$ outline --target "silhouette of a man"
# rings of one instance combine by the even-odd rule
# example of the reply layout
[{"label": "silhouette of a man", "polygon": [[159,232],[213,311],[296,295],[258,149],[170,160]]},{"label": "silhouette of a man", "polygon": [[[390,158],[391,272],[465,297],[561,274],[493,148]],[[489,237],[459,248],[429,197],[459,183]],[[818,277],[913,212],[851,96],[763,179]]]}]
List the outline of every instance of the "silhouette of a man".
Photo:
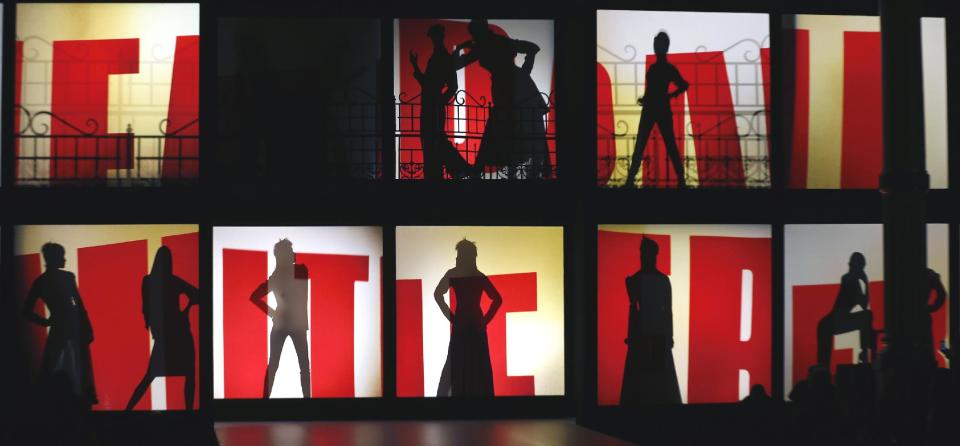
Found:
[{"label": "silhouette of a man", "polygon": [[[273,326],[270,335],[270,354],[264,384],[264,398],[269,398],[285,340],[289,336],[293,343],[298,358],[301,378],[301,386],[303,397],[308,399],[311,395],[311,386],[309,356],[307,345],[307,330],[309,329],[307,317],[308,271],[305,265],[295,263],[296,258],[290,240],[282,239],[275,244],[274,251],[276,262],[275,269],[266,282],[262,283],[252,294],[250,300],[273,320]],[[273,291],[277,304],[277,309],[270,308],[265,300],[266,295]]]},{"label": "silhouette of a man", "polygon": [[621,405],[666,404],[681,404],[681,399],[673,356],[672,289],[669,278],[657,269],[656,264],[659,248],[656,242],[644,236],[640,244],[641,269],[625,280],[629,300],[628,335],[625,341],[628,347],[621,392]]},{"label": "silhouette of a man", "polygon": [[[78,289],[75,275],[62,269],[65,265],[65,249],[60,244],[46,243],[40,248],[47,268],[33,283],[29,291],[23,307],[23,316],[28,320],[39,325],[49,328],[41,365],[41,374],[48,382],[57,376],[69,380],[73,397],[87,408],[97,403],[96,393],[89,345],[93,342],[93,330]],[[45,318],[35,313],[34,309],[39,298],[44,301],[50,316]]]},{"label": "silhouette of a man", "polygon": [[[684,93],[689,87],[689,83],[682,78],[678,69],[666,59],[669,46],[669,36],[661,31],[654,37],[654,48],[656,59],[646,72],[644,96],[637,99],[642,108],[636,142],[624,187],[633,187],[642,161],[647,141],[654,125],[658,127],[677,177],[678,187],[685,187],[684,171],[675,138],[670,100]],[[677,88],[670,93],[669,87],[672,82]]]},{"label": "silhouette of a man", "polygon": [[[941,280],[940,275],[933,270],[928,268],[926,271],[927,287],[925,289],[929,291],[921,297],[928,301],[927,310],[927,314],[924,319],[925,327],[924,333],[927,341],[924,345],[934,348],[933,325],[932,314],[940,309],[946,301],[947,294],[944,286]],[[933,302],[929,304],[929,292],[935,293],[935,297]]]},{"label": "silhouette of a man", "polygon": [[[833,335],[854,331],[859,331],[861,352],[858,360],[863,363],[869,362],[875,355],[876,350],[875,335],[872,325],[873,319],[873,313],[869,309],[869,303],[868,290],[869,282],[865,272],[866,261],[864,255],[859,252],[854,252],[851,256],[849,262],[849,271],[842,276],[840,289],[833,307],[831,311],[819,321],[817,329],[817,344],[818,364],[829,371],[833,346]],[[857,306],[861,307],[862,311],[850,312]]]},{"label": "silhouette of a man", "polygon": [[424,178],[430,180],[442,179],[444,166],[455,179],[469,174],[470,166],[460,155],[456,148],[450,143],[445,128],[447,104],[453,99],[458,90],[458,82],[453,57],[447,50],[444,43],[445,31],[444,25],[436,24],[428,28],[427,35],[433,43],[433,51],[427,63],[426,70],[421,73],[418,61],[418,55],[411,51],[409,57],[415,78],[421,87],[420,128],[424,162]]}]

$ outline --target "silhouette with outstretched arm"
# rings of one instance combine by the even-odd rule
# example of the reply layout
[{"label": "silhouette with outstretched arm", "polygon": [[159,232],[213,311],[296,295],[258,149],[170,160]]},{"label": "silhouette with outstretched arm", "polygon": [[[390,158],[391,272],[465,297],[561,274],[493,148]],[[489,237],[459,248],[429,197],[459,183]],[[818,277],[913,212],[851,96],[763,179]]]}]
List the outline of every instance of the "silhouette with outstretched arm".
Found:
[{"label": "silhouette with outstretched arm", "polygon": [[[132,410],[144,395],[154,378],[162,376],[185,376],[184,397],[186,410],[193,410],[196,374],[194,341],[190,327],[189,314],[191,307],[199,304],[198,289],[173,274],[173,259],[171,250],[163,245],[156,252],[151,272],[142,279],[142,310],[146,329],[150,331],[154,342],[147,371],[133,393],[125,409]],[[185,295],[188,300],[187,305],[181,311],[180,304],[180,295]]]},{"label": "silhouette with outstretched arm", "polygon": [[[411,51],[409,57],[414,76],[421,88],[420,122],[421,144],[423,148],[424,178],[430,180],[442,179],[444,166],[453,178],[461,178],[469,175],[471,167],[460,155],[450,141],[445,129],[446,117],[446,107],[455,96],[459,88],[453,56],[447,50],[444,43],[445,31],[444,25],[436,24],[428,28],[427,35],[433,43],[433,51],[427,63],[426,70],[421,72],[418,62],[418,55]],[[457,47],[454,52],[460,52]]]},{"label": "silhouette with outstretched arm", "polygon": [[[670,105],[670,100],[682,94],[689,88],[689,84],[680,74],[678,69],[666,59],[669,46],[669,36],[664,32],[659,32],[654,39],[655,62],[646,71],[644,95],[637,99],[642,108],[636,142],[624,187],[634,187],[635,179],[640,167],[647,142],[654,125],[658,127],[666,148],[667,153],[677,176],[679,189],[686,186],[684,173],[674,133],[673,114]],[[677,87],[674,91],[668,92],[671,83]]]},{"label": "silhouette with outstretched arm", "polygon": [[[486,327],[495,316],[502,303],[502,297],[488,277],[478,270],[476,262],[477,256],[477,246],[472,242],[464,239],[456,244],[457,255],[455,267],[447,271],[436,287],[434,296],[439,308],[452,325],[447,358],[442,372],[437,396],[447,396],[494,397],[493,374],[490,358]],[[456,312],[454,313],[444,300],[444,296],[451,288],[456,295]],[[484,315],[479,300],[484,293],[493,301]]]},{"label": "silhouette with outstretched arm", "polygon": [[[251,301],[266,314],[273,319],[273,326],[270,335],[270,352],[267,370],[265,375],[263,397],[269,399],[285,339],[289,336],[293,343],[298,358],[301,378],[301,388],[304,399],[311,397],[309,353],[307,347],[307,330],[309,329],[307,317],[307,303],[308,271],[305,265],[295,263],[296,257],[290,241],[283,238],[274,245],[274,253],[276,264],[275,270],[267,280],[257,287],[250,297]],[[273,291],[277,304],[277,309],[269,307],[264,298]]]},{"label": "silhouette with outstretched arm", "polygon": [[[96,394],[90,350],[90,345],[94,339],[92,326],[79,292],[74,274],[63,270],[65,263],[65,250],[63,246],[53,243],[46,243],[40,248],[47,268],[33,283],[29,291],[22,311],[25,319],[49,329],[41,365],[41,378],[47,381],[56,376],[69,378],[71,390],[80,403],[88,408],[98,402]],[[49,311],[49,317],[45,318],[35,313],[34,308],[38,300],[42,300]]]},{"label": "silhouette with outstretched arm", "polygon": [[[476,62],[490,73],[492,106],[485,125],[474,168],[474,175],[479,178],[486,166],[507,166],[510,178],[517,178],[517,165],[533,157],[536,164],[534,174],[550,175],[549,159],[543,160],[546,150],[545,129],[541,131],[538,126],[543,127],[542,118],[548,107],[539,91],[533,96],[530,85],[536,90],[530,74],[537,54],[540,50],[539,46],[532,42],[509,38],[493,33],[486,19],[473,19],[467,26],[473,40],[460,44],[457,48],[470,48],[469,52],[456,60],[455,67],[458,69]],[[517,67],[513,59],[519,54],[525,54],[524,67]],[[540,116],[539,124],[527,111]],[[531,149],[531,144],[535,144],[536,150]]]},{"label": "silhouette with outstretched arm", "polygon": [[[861,351],[858,360],[862,363],[870,362],[876,355],[876,336],[872,326],[873,320],[873,314],[869,307],[869,281],[865,273],[866,260],[863,254],[859,252],[853,252],[848,263],[849,271],[842,276],[840,289],[833,307],[830,312],[819,321],[817,329],[817,345],[818,365],[825,368],[829,373],[834,335],[854,331],[859,331]],[[857,306],[861,307],[862,311],[850,312]]]},{"label": "silhouette with outstretched arm", "polygon": [[634,406],[648,404],[681,404],[681,399],[677,375],[672,352],[673,344],[672,288],[669,278],[657,269],[656,264],[659,248],[654,240],[644,237],[640,246],[640,270],[625,279],[625,283],[629,301],[628,326],[626,342],[628,348],[625,364],[620,403],[625,406]]}]

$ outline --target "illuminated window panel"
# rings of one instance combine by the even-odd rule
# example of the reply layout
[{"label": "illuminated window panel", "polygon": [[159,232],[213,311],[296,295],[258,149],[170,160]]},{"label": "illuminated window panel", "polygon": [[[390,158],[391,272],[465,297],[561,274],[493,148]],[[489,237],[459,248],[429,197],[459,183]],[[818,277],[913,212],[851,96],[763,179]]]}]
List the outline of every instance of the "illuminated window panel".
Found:
[{"label": "illuminated window panel", "polygon": [[199,4],[17,4],[14,105],[16,184],[34,186],[72,185],[149,186],[195,183],[199,173]]},{"label": "illuminated window panel", "polygon": [[563,230],[559,227],[498,227],[446,226],[442,227],[397,227],[397,324],[396,350],[397,397],[449,397],[490,398],[506,396],[527,396],[563,395],[565,387],[564,358],[564,311]]},{"label": "illuminated window panel", "polygon": [[[788,187],[799,189],[878,189],[883,160],[883,139],[880,18],[875,16],[796,15],[784,17],[784,94],[786,109],[785,132]],[[932,188],[947,188],[947,96],[946,22],[944,18],[922,18],[921,37],[926,165]]]},{"label": "illuminated window panel", "polygon": [[33,391],[40,399],[47,387],[60,385],[63,379],[79,402],[89,404],[97,411],[198,409],[200,399],[200,376],[198,372],[199,332],[199,314],[206,305],[199,290],[198,225],[100,225],[94,226],[16,226],[14,230],[14,271],[13,296],[22,315],[19,327],[24,350],[30,354]]},{"label": "illuminated window panel", "polygon": [[398,19],[394,21],[395,42],[393,56],[396,121],[396,156],[395,177],[401,179],[453,180],[460,179],[555,179],[557,175],[556,142],[555,63],[554,22],[550,20],[528,20]]},{"label": "illuminated window panel", "polygon": [[597,180],[600,187],[674,188],[683,186],[705,188],[770,188],[770,72],[769,21],[768,14],[641,11],[601,11],[597,13]]},{"label": "illuminated window panel", "polygon": [[378,227],[214,227],[213,234],[213,394],[214,399],[353,398],[382,396],[381,301],[382,229]]},{"label": "illuminated window panel", "polygon": [[641,406],[737,402],[746,397],[754,386],[763,386],[768,395],[771,390],[771,276],[771,227],[767,225],[600,225],[598,230],[597,303],[597,405],[635,407]]}]

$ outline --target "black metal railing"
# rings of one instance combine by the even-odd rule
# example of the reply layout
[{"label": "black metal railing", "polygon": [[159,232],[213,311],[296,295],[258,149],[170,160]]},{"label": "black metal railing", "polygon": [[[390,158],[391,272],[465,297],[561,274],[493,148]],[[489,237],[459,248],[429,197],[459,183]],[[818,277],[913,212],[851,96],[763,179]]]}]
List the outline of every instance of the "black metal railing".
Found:
[{"label": "black metal railing", "polygon": [[[492,179],[555,179],[557,174],[556,157],[555,108],[553,97],[545,93],[540,93],[541,98],[524,98],[511,110],[498,109],[484,97],[474,97],[461,89],[447,106],[445,134],[462,158],[474,168],[469,175],[460,174],[459,178]],[[398,178],[403,179],[420,179],[424,178],[423,144],[421,126],[420,95],[409,98],[402,92],[395,102],[397,126],[396,133],[398,152]],[[495,126],[505,123],[508,128],[490,129],[492,118],[498,120]],[[480,158],[481,151],[497,152],[497,156]],[[443,174],[445,179],[451,179],[455,176],[445,168]],[[483,162],[482,166],[477,165],[478,160]]]},{"label": "black metal railing", "polygon": [[32,112],[20,105],[15,105],[20,117],[20,127],[15,136],[16,150],[15,161],[16,182],[20,185],[69,185],[102,184],[114,186],[148,186],[180,182],[195,182],[198,176],[199,164],[199,137],[197,133],[198,119],[167,132],[165,119],[158,124],[159,135],[138,135],[129,124],[124,133],[108,134],[100,131],[101,123],[91,119],[79,126],[48,111]]}]

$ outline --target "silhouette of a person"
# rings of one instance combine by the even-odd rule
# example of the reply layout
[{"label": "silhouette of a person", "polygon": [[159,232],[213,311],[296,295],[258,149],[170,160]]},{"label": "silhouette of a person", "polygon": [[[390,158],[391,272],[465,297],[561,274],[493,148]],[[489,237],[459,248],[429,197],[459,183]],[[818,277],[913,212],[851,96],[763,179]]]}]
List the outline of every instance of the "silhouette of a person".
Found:
[{"label": "silhouette of a person", "polygon": [[932,314],[940,309],[945,303],[947,295],[945,288],[941,280],[940,275],[933,270],[928,268],[926,272],[927,288],[928,292],[924,294],[923,299],[929,299],[929,292],[935,293],[935,298],[931,304],[928,300],[927,311],[927,315],[924,321],[926,325],[924,332],[926,339],[925,345],[934,348],[933,329],[933,325]]},{"label": "silhouette of a person", "polygon": [[656,264],[659,248],[654,240],[644,237],[640,245],[640,270],[625,279],[625,283],[629,301],[628,334],[625,342],[628,347],[621,392],[621,405],[630,406],[649,404],[678,404],[682,403],[672,351],[673,345],[672,288],[669,278],[657,269]]},{"label": "silhouette of a person", "polygon": [[[841,286],[831,311],[819,321],[817,328],[817,345],[818,365],[824,367],[829,373],[834,335],[854,331],[859,331],[861,352],[858,358],[861,363],[869,362],[875,357],[876,349],[875,333],[872,326],[873,320],[873,313],[869,309],[869,281],[865,273],[866,260],[863,254],[859,252],[853,252],[848,263],[849,271],[841,277]],[[861,307],[862,311],[850,312],[857,306]]]},{"label": "silhouette of a person", "polygon": [[[478,270],[476,262],[477,248],[473,242],[464,239],[456,244],[457,255],[455,267],[447,271],[436,287],[434,296],[438,306],[452,326],[447,358],[441,375],[438,396],[494,397],[493,375],[486,329],[487,324],[493,319],[502,303],[502,297],[488,277]],[[452,288],[456,296],[456,312],[454,313],[444,300],[444,295]],[[479,300],[484,293],[493,301],[484,315]]]},{"label": "silhouette of a person", "polygon": [[[463,56],[455,66],[459,68],[477,62],[490,73],[492,104],[478,150],[477,159],[474,168],[476,175],[481,175],[485,166],[507,166],[510,177],[516,178],[518,164],[530,158],[532,154],[523,151],[530,150],[526,138],[533,138],[537,134],[535,121],[520,110],[536,110],[535,115],[539,114],[542,127],[542,116],[548,108],[539,92],[531,97],[520,97],[531,94],[529,86],[532,81],[529,74],[532,69],[536,54],[541,50],[535,43],[506,37],[493,33],[486,19],[473,19],[467,26],[473,40],[459,46],[463,48],[470,48],[470,52]],[[525,55],[524,67],[517,67],[513,59],[520,53]],[[543,154],[539,154],[537,162],[543,163]],[[542,149],[546,149],[545,134]],[[549,169],[544,167],[544,173],[549,174]]]},{"label": "silhouette of a person", "polygon": [[459,178],[470,174],[470,165],[462,158],[457,150],[450,142],[445,129],[447,104],[454,98],[458,90],[458,82],[453,57],[447,50],[444,43],[445,31],[444,25],[436,24],[428,28],[427,35],[433,43],[433,51],[427,63],[426,70],[421,73],[418,62],[418,55],[411,51],[409,57],[414,76],[421,88],[420,122],[421,144],[423,148],[424,166],[424,178],[430,180],[442,179],[444,166],[453,178]]},{"label": "silhouette of a person", "polygon": [[[305,399],[311,397],[311,388],[309,354],[307,347],[307,332],[309,328],[307,319],[308,271],[305,265],[295,263],[296,259],[291,242],[285,238],[275,243],[274,252],[277,267],[267,280],[257,287],[250,297],[251,301],[266,314],[273,319],[273,326],[270,335],[270,354],[264,384],[264,397],[269,399],[285,339],[289,336],[293,343],[299,362],[302,395]],[[277,304],[277,309],[268,307],[265,297],[273,291]]]},{"label": "silhouette of a person", "polygon": [[[624,187],[634,187],[635,179],[641,165],[645,148],[653,125],[657,126],[664,142],[667,153],[677,176],[679,188],[685,187],[685,178],[682,164],[675,138],[670,100],[682,94],[689,88],[689,84],[680,74],[679,70],[668,61],[669,36],[664,32],[659,32],[654,39],[655,62],[646,71],[644,95],[638,99],[638,103],[642,108],[636,142]],[[669,87],[672,82],[677,88],[670,93]]]},{"label": "silhouette of a person", "polygon": [[[198,289],[173,274],[173,262],[172,253],[168,247],[162,246],[156,252],[151,272],[142,279],[142,308],[145,325],[152,335],[154,342],[147,371],[133,393],[125,409],[132,410],[143,396],[155,377],[166,376],[185,376],[184,395],[186,410],[192,410],[195,390],[195,353],[193,337],[190,327],[189,312],[191,307],[199,304]],[[180,295],[185,295],[189,301],[184,309],[180,309]]]},{"label": "silhouette of a person", "polygon": [[[90,345],[94,339],[92,326],[79,292],[74,274],[62,269],[65,265],[65,250],[63,246],[53,243],[46,243],[40,248],[47,268],[33,283],[29,291],[22,311],[25,319],[49,329],[41,365],[41,378],[49,382],[53,376],[68,377],[74,398],[88,408],[98,402],[96,392],[90,350]],[[45,318],[33,312],[37,301],[42,299],[51,316]]]}]

